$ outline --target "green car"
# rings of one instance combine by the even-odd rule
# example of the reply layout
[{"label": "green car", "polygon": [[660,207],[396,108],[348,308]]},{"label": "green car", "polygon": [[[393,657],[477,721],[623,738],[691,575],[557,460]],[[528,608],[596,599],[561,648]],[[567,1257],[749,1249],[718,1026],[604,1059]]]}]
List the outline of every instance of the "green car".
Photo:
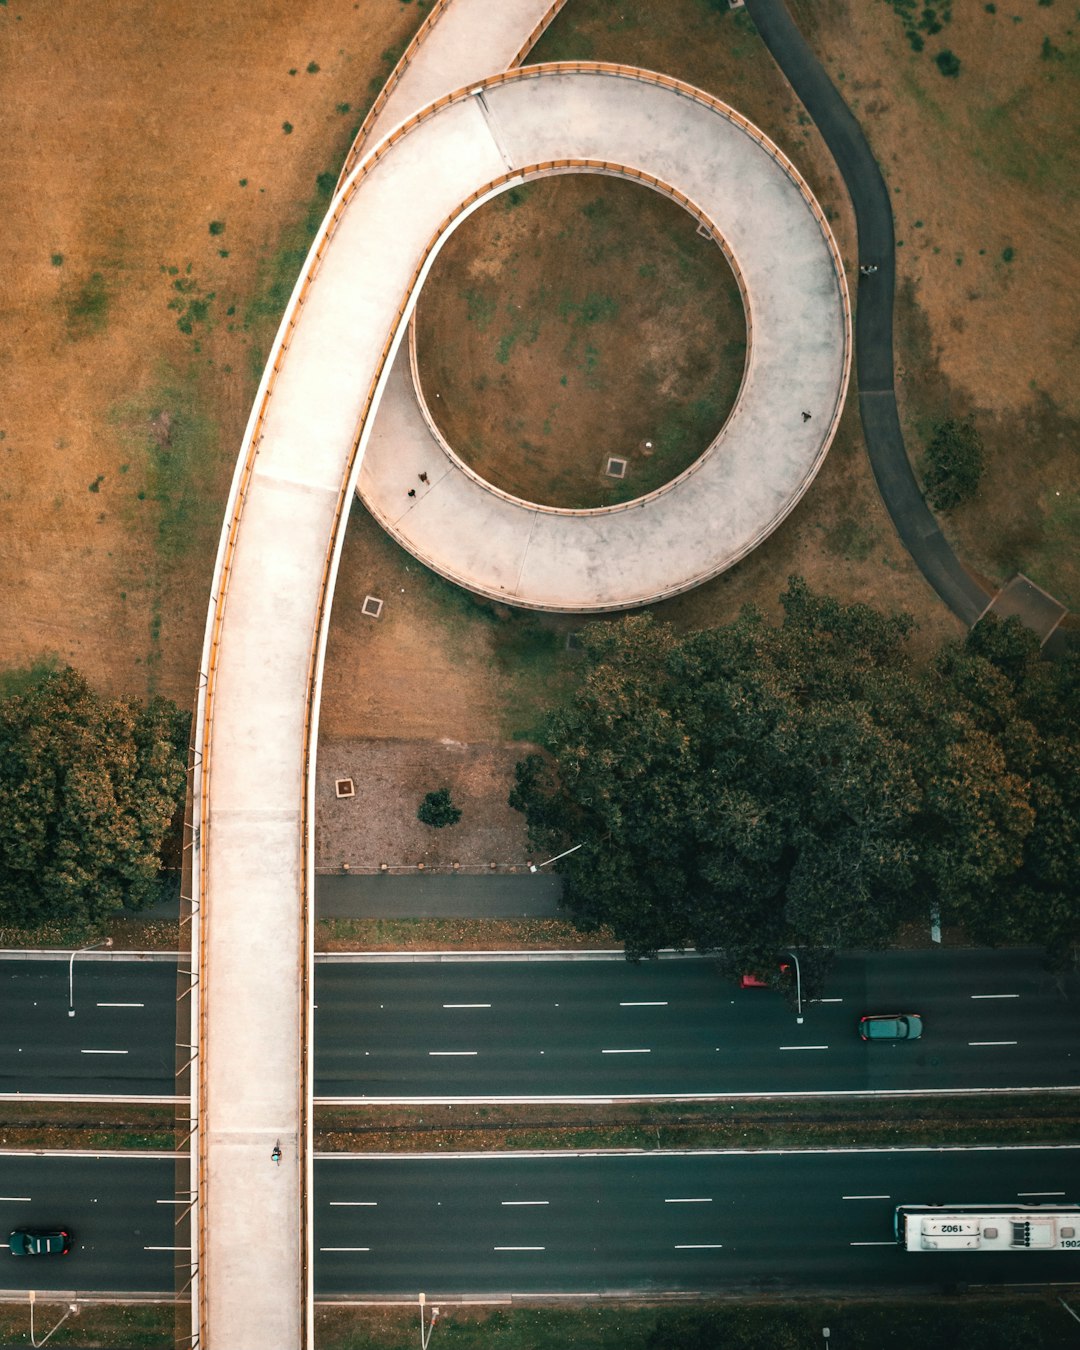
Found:
[{"label": "green car", "polygon": [[862,1017],[859,1024],[859,1034],[864,1041],[897,1041],[918,1039],[922,1036],[923,1024],[921,1016],[912,1014],[905,1015],[872,1015]]},{"label": "green car", "polygon": [[71,1249],[71,1235],[64,1230],[16,1230],[9,1235],[9,1248],[12,1256],[53,1256],[66,1255]]}]

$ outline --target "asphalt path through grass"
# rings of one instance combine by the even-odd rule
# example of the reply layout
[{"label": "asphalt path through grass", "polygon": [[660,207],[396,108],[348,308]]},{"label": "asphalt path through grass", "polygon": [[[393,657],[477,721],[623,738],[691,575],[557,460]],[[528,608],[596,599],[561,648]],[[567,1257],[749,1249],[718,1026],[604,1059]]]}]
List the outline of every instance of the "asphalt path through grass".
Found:
[{"label": "asphalt path through grass", "polygon": [[[803,1023],[797,1021],[793,990],[738,989],[707,960],[692,959],[649,962],[531,959],[527,962],[416,956],[367,962],[335,961],[316,967],[315,1092],[318,1099],[404,1101],[572,1099],[835,1092],[951,1091],[957,1089],[1080,1086],[1080,979],[1061,980],[1045,971],[1036,952],[934,951],[840,957],[817,1001],[805,1003]],[[920,1013],[925,1019],[924,1037],[916,1042],[866,1044],[858,1036],[858,1020],[865,1013]]]},{"label": "asphalt path through grass", "polygon": [[994,597],[961,563],[942,533],[919,488],[904,443],[895,399],[892,338],[895,277],[895,237],[888,189],[861,128],[795,24],[782,0],[746,0],[746,7],[763,41],[820,131],[845,182],[856,216],[860,266],[877,269],[868,275],[860,273],[855,312],[855,349],[860,408],[869,459],[880,491],[900,538],[933,589],[957,616],[971,627]]},{"label": "asphalt path through grass", "polygon": [[899,1203],[1019,1204],[1023,1192],[1054,1193],[1052,1202],[1077,1201],[1080,1190],[1080,1150],[885,1151],[506,1156],[502,1155],[405,1158],[322,1157],[315,1159],[315,1295],[412,1295],[422,1285],[432,1303],[442,1295],[701,1292],[728,1289],[863,1288],[1069,1282],[1080,1279],[1080,1253],[905,1253],[893,1240],[893,1209]]}]

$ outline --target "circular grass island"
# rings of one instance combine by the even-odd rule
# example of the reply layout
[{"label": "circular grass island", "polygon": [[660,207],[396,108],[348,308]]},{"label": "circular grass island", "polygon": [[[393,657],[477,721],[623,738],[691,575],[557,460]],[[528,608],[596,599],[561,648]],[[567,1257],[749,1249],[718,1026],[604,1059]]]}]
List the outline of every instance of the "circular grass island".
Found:
[{"label": "circular grass island", "polygon": [[738,283],[720,247],[677,202],[623,178],[573,174],[533,180],[499,196],[468,217],[446,242],[421,293],[415,320],[417,367],[427,407],[446,441],[473,471],[496,488],[523,500],[564,510],[613,506],[647,494],[675,478],[703,453],[719,433],[738,395],[746,359],[746,320]]}]

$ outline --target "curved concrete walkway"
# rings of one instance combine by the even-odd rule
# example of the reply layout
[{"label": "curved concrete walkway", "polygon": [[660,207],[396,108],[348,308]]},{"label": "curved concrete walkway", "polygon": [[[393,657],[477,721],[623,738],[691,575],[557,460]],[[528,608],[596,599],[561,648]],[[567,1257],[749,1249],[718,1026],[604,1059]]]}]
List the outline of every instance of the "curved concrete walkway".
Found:
[{"label": "curved concrete walkway", "polygon": [[719,436],[695,464],[659,491],[616,507],[572,511],[531,505],[493,487],[465,466],[439,436],[416,397],[415,382],[399,357],[360,471],[359,490],[370,511],[396,539],[425,564],[472,591],[520,606],[567,612],[609,611],[648,603],[688,590],[736,563],[776,528],[802,497],[824,459],[842,409],[849,366],[849,315],[842,266],[831,234],[802,179],[775,147],[724,106],[687,90],[673,103],[669,85],[641,81],[631,101],[618,80],[607,79],[589,94],[592,111],[578,120],[564,117],[569,77],[550,76],[530,86],[528,100],[516,97],[522,76],[483,94],[484,118],[514,176],[500,187],[563,170],[550,160],[573,158],[574,169],[625,176],[660,191],[662,177],[674,178],[695,214],[729,248],[744,293],[749,335],[747,366],[739,396]]},{"label": "curved concrete walkway", "polygon": [[[194,1325],[202,1350],[290,1350],[312,1344],[309,1048],[314,764],[321,677],[331,601],[349,505],[378,402],[437,243],[462,215],[522,176],[512,152],[533,163],[567,157],[608,159],[616,172],[635,172],[638,151],[626,128],[638,126],[644,141],[671,157],[669,179],[718,156],[712,137],[722,113],[693,91],[638,72],[585,66],[537,70],[487,82],[429,109],[373,151],[336,198],[292,296],[251,416],[231,491],[213,580],[197,709],[193,904],[199,924],[192,995],[193,1039],[198,1045],[198,1124],[193,1143]],[[756,228],[766,233],[777,184],[758,194]],[[474,14],[479,45],[491,11],[479,0],[459,0]],[[820,234],[810,252],[820,258]]]}]

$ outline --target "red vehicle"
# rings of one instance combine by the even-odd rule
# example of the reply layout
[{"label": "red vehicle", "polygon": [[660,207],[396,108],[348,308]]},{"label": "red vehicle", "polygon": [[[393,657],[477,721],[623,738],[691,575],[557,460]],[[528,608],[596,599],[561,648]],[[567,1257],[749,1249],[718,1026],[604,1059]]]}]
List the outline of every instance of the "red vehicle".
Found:
[{"label": "red vehicle", "polygon": [[[755,972],[746,972],[740,977],[739,987],[743,989],[754,988],[767,988],[772,986],[769,979]],[[792,968],[788,962],[779,962],[778,967],[779,973],[785,974]]]}]

